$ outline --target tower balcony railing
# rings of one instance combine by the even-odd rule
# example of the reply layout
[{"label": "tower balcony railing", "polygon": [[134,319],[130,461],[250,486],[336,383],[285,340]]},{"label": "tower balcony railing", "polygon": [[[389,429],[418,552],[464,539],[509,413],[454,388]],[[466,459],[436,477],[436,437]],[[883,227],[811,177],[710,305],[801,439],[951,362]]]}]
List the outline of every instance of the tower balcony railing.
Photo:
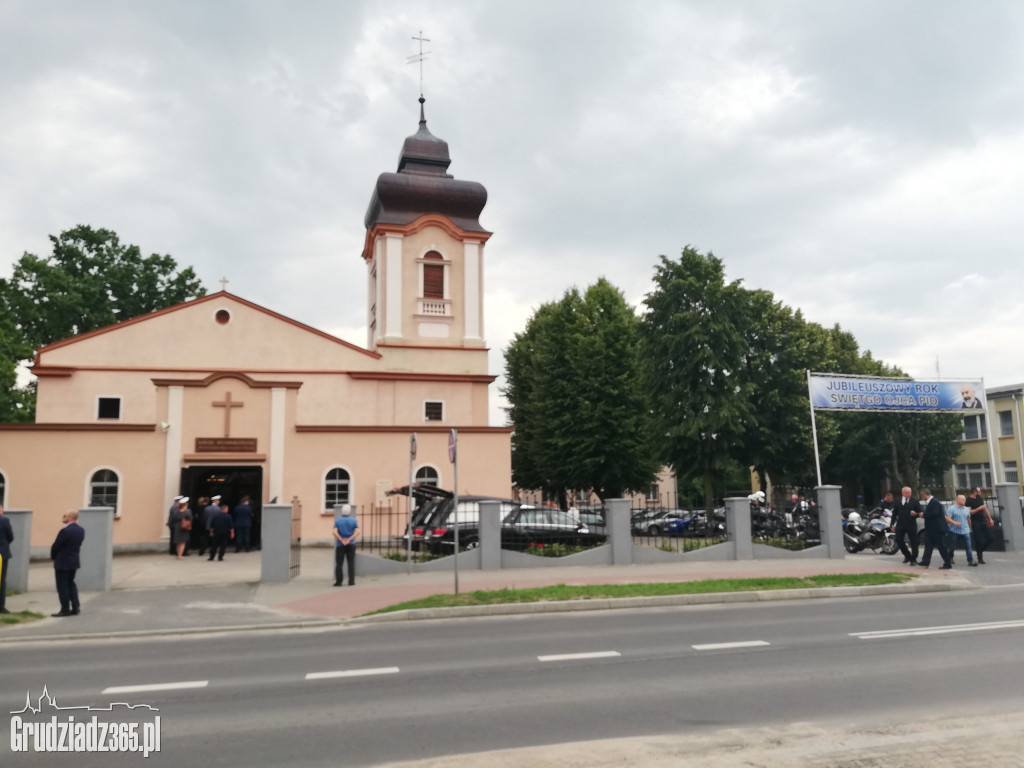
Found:
[{"label": "tower balcony railing", "polygon": [[418,300],[417,314],[427,316],[444,317],[451,316],[451,304],[450,300],[440,299],[426,299],[422,298]]}]

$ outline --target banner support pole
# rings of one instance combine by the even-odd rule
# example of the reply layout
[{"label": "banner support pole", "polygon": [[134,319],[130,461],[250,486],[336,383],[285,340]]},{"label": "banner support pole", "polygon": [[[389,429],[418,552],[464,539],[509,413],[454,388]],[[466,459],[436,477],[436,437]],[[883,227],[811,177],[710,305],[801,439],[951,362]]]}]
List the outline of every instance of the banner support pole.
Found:
[{"label": "banner support pole", "polygon": [[985,401],[985,408],[984,412],[985,416],[987,430],[987,441],[989,453],[992,483],[993,483],[992,492],[995,493],[995,485],[1001,482],[1001,462],[996,460],[1002,457],[997,455],[994,444],[993,435],[995,425],[989,417],[990,416],[988,399],[985,391],[984,378],[981,382],[982,391]]},{"label": "banner support pole", "polygon": [[806,369],[806,373],[812,430],[813,442],[817,475],[817,487],[823,486],[818,441],[816,431],[816,423],[813,400],[811,392],[811,385],[810,381],[811,373],[809,369]]}]

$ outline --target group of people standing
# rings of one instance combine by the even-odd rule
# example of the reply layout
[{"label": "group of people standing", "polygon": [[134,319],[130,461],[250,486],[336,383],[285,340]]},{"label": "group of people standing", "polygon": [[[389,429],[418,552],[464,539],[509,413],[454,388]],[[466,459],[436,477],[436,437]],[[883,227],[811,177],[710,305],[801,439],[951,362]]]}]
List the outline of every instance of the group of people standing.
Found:
[{"label": "group of people standing", "polygon": [[[903,487],[901,499],[894,502],[892,493],[887,493],[881,507],[891,510],[897,543],[904,556],[904,564],[929,568],[933,552],[937,549],[943,563],[940,569],[952,569],[954,551],[959,545],[965,549],[968,565],[973,567],[985,563],[984,553],[991,541],[990,529],[994,524],[980,489],[976,487],[969,498],[962,494],[957,496],[955,503],[945,508],[926,488],[921,490],[919,499],[913,498],[911,487]],[[919,519],[923,519],[924,551],[919,560]],[[976,563],[973,556],[974,546],[978,556]]]},{"label": "group of people standing", "polygon": [[251,551],[251,535],[254,517],[250,497],[246,494],[232,511],[219,494],[209,498],[203,497],[198,498],[198,510],[194,514],[190,507],[190,498],[186,496],[176,497],[169,511],[167,524],[170,531],[171,546],[178,559],[182,559],[189,554],[188,546],[198,540],[198,552],[201,557],[209,550],[208,560],[223,560],[230,542],[234,540],[235,552]]}]

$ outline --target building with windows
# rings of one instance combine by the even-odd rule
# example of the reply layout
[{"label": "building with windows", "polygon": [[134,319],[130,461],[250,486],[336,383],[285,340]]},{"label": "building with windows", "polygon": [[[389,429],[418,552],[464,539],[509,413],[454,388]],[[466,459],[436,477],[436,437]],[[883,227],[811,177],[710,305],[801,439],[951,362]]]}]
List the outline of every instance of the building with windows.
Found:
[{"label": "building with windows", "polygon": [[8,507],[34,509],[33,546],[52,542],[65,509],[99,505],[115,507],[115,545],[143,545],[165,540],[168,509],[174,496],[222,496],[231,506],[248,494],[257,505],[301,501],[303,539],[327,538],[334,504],[352,503],[366,516],[388,508],[394,499],[385,492],[409,481],[411,434],[417,434],[413,471],[418,479],[452,488],[449,436],[453,427],[458,433],[459,493],[508,497],[511,492],[511,428],[488,427],[490,385],[484,336],[483,257],[489,234],[478,221],[488,196],[483,186],[451,177],[448,144],[428,132],[421,103],[419,130],[404,143],[396,172],[379,176],[366,214],[367,348],[359,347],[224,291],[37,349],[31,370],[39,378],[36,423],[0,426],[0,498]]},{"label": "building with windows", "polygon": [[[1024,495],[1020,468],[1024,465],[1024,437],[1021,426],[1024,421],[1024,383],[986,389],[986,409],[963,417],[962,445],[960,454],[946,481],[947,487],[962,490],[980,487],[990,492],[996,482],[1017,483]],[[992,457],[994,453],[998,477],[993,475]]]}]

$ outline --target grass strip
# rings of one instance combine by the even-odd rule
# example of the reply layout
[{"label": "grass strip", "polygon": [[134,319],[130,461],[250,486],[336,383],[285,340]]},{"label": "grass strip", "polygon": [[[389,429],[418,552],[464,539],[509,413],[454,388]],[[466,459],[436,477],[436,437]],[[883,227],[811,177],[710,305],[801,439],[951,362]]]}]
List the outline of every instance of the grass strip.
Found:
[{"label": "grass strip", "polygon": [[715,579],[681,582],[612,584],[606,585],[559,585],[521,589],[480,590],[461,594],[439,594],[400,603],[372,612],[368,615],[414,609],[475,605],[635,597],[809,588],[843,586],[867,586],[903,583],[915,578],[914,574],[892,573],[868,573],[864,574],[828,574],[805,577],[785,577],[734,579]]},{"label": "grass strip", "polygon": [[42,619],[44,618],[43,614],[27,610],[25,611],[20,611],[4,614],[0,614],[0,624],[7,625],[14,625],[26,623]]}]

